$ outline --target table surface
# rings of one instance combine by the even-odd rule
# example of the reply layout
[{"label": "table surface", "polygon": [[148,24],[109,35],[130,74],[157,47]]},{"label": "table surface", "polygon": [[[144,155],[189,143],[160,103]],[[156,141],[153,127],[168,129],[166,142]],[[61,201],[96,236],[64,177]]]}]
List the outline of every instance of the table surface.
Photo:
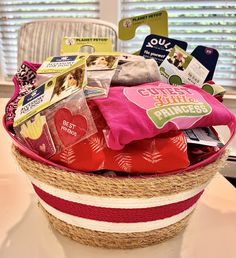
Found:
[{"label": "table surface", "polygon": [[[208,186],[198,203],[197,207],[186,229],[176,237],[161,244],[145,248],[130,250],[109,250],[84,246],[62,236],[50,227],[48,222],[42,211],[37,206],[37,199],[33,192],[31,185],[25,175],[18,169],[15,161],[11,154],[11,141],[1,125],[0,130],[1,139],[0,150],[1,157],[0,182],[0,258],[74,258],[78,257],[95,258],[128,258],[133,257],[137,258],[142,257],[149,258],[153,257],[176,258],[236,258],[235,240],[236,234],[236,189],[221,175],[218,173]],[[0,99],[0,112],[2,116],[7,99]]]}]

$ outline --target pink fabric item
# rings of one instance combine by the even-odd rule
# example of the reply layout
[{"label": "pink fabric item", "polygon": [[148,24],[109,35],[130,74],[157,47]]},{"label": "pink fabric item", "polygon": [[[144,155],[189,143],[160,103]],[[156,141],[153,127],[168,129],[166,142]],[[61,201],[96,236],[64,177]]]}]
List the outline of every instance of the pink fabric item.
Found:
[{"label": "pink fabric item", "polygon": [[139,140],[153,137],[159,134],[173,130],[177,130],[218,125],[228,125],[235,119],[234,115],[221,103],[212,96],[199,88],[193,85],[176,86],[167,84],[160,82],[156,82],[132,87],[112,87],[107,98],[93,100],[98,106],[106,121],[109,129],[106,133],[106,138],[108,146],[112,149],[117,150],[121,149],[127,144],[135,140]]},{"label": "pink fabric item", "polygon": [[6,117],[6,124],[7,128],[13,132],[13,128],[12,127],[15,116],[15,112],[18,104],[18,101],[25,95],[32,91],[35,87],[34,82],[36,78],[36,70],[39,68],[40,64],[36,64],[25,61],[24,61],[21,66],[18,70],[16,74],[13,78],[13,82],[15,87],[13,96],[11,98],[7,104],[5,109]]}]

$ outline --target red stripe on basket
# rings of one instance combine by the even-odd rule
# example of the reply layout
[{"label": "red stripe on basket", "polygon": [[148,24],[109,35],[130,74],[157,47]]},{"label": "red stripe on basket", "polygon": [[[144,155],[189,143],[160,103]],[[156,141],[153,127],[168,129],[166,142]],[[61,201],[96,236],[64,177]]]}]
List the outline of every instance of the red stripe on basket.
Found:
[{"label": "red stripe on basket", "polygon": [[99,221],[122,223],[146,222],[164,219],[178,214],[184,211],[192,206],[200,197],[203,191],[188,199],[176,203],[160,206],[148,208],[123,209],[119,208],[108,208],[92,206],[78,203],[66,200],[52,195],[44,191],[33,184],[35,191],[39,197],[49,205],[54,208],[64,213],[72,215],[83,218]]}]

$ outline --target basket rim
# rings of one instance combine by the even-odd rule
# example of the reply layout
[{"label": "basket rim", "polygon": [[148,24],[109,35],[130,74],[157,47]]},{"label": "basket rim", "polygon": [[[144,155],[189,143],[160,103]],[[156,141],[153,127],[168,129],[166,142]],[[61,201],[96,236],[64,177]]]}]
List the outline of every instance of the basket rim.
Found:
[{"label": "basket rim", "polygon": [[[149,177],[147,178],[156,177],[169,176],[185,172],[185,173],[190,172],[196,169],[201,168],[215,161],[223,155],[223,154],[227,149],[227,147],[233,138],[236,132],[236,117],[233,117],[231,123],[227,125],[226,125],[230,131],[230,135],[228,140],[225,144],[220,150],[209,157],[195,164],[182,169],[174,170],[168,172],[143,175],[127,175],[127,177],[131,177],[135,178],[139,177],[142,178]],[[20,142],[10,130],[7,126],[6,121],[6,114],[3,115],[2,122],[4,127],[6,131],[11,138],[14,146],[19,149],[22,154],[27,157],[42,164],[48,165],[64,171],[89,175],[94,176],[95,174],[89,172],[78,170],[71,169],[59,164],[55,163],[44,158],[35,153]],[[113,177],[125,179],[124,178],[124,176],[121,176],[117,175]],[[96,175],[99,176],[104,176],[102,175]]]},{"label": "basket rim", "polygon": [[[227,156],[228,158],[229,153],[229,149],[225,149],[221,152],[217,152],[215,157],[208,162],[201,162],[197,163],[194,165],[187,167],[187,169],[181,169],[173,171],[163,173],[147,174],[128,174],[124,176],[118,175],[112,176],[108,176],[101,174],[95,174],[95,173],[78,170],[74,170],[53,162],[40,157],[44,161],[40,161],[26,155],[26,153],[20,148],[13,143],[12,145],[12,149],[13,153],[18,152],[23,156],[28,159],[32,161],[46,166],[53,167],[53,168],[62,172],[66,172],[75,174],[79,174],[83,176],[88,176],[97,177],[118,179],[123,180],[132,178],[133,179],[148,179],[162,177],[168,176],[172,176],[185,173],[190,173],[195,170],[198,169],[204,168],[205,166],[209,165],[214,162],[218,159],[224,157],[222,156]],[[205,161],[209,159],[204,160]]]}]

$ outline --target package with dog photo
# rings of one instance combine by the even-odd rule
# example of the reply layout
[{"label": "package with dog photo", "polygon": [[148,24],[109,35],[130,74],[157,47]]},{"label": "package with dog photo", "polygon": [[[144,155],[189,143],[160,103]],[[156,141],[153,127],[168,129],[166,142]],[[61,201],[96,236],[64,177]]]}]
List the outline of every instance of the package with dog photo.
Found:
[{"label": "package with dog photo", "polygon": [[120,53],[112,52],[108,52],[106,53],[94,53],[89,55],[86,60],[87,70],[91,70],[89,71],[96,70],[105,70],[114,69],[117,67],[119,58],[120,57]]},{"label": "package with dog photo", "polygon": [[195,58],[182,49],[176,45],[172,49],[168,55],[161,64],[160,66],[161,80],[168,83],[172,85],[193,84],[200,87],[204,82],[209,72],[209,70],[205,67]]},{"label": "package with dog photo", "polygon": [[86,60],[87,72],[87,85],[84,90],[85,90],[85,94],[87,98],[94,98],[99,97],[99,98],[103,97],[107,97],[111,83],[112,78],[115,74],[115,70],[117,67],[120,55],[120,53],[113,53],[107,52],[109,53],[94,53],[88,56]]},{"label": "package with dog photo", "polygon": [[54,84],[54,88],[50,101],[50,103],[54,103],[68,96],[72,95],[72,94],[80,89],[83,89],[87,84],[86,67],[85,63],[85,59],[84,59],[80,61],[80,62],[73,66],[73,68],[68,69],[63,73],[57,76]]},{"label": "package with dog photo", "polygon": [[[16,110],[16,114],[13,126],[17,137],[32,150],[43,157],[48,158],[54,154],[60,148],[68,147],[73,141],[77,142],[87,137],[96,132],[96,128],[92,120],[91,115],[86,103],[85,97],[83,93],[83,89],[86,84],[86,75],[85,58],[84,61],[79,63],[76,67],[68,69],[66,72],[51,78],[20,99]],[[63,123],[61,127],[63,128],[64,132],[59,133],[59,126],[55,126],[61,122]],[[56,118],[58,122],[56,122],[54,128],[51,124],[51,118],[54,122]],[[60,110],[54,114],[57,118],[52,117],[53,110],[58,109]],[[63,139],[58,142],[62,137],[68,140],[63,143]],[[54,133],[52,133],[58,130],[58,136]],[[63,118],[67,115],[67,120]],[[75,122],[74,122],[75,117],[78,121]],[[70,136],[66,137],[66,132]],[[81,126],[77,125],[79,121]],[[70,105],[66,103],[71,102]]]},{"label": "package with dog photo", "polygon": [[38,87],[28,94],[21,98],[19,102],[16,110],[16,114],[13,126],[14,128],[29,118],[33,116],[39,112],[45,109],[71,95],[78,91],[78,90],[83,89],[86,84],[86,75],[85,58],[84,61],[79,63],[76,67],[72,68],[61,74],[51,78]]},{"label": "package with dog photo", "polygon": [[[86,79],[86,77],[80,73],[83,70],[77,69],[77,67],[82,66],[80,65],[85,66],[85,55],[81,55],[79,56],[76,55],[72,56],[64,56],[50,57],[45,61],[43,63],[38,69],[36,72],[36,76],[34,86],[38,87],[47,81],[54,77],[58,77],[66,72],[71,69],[76,68],[76,69],[71,74],[67,79],[63,78],[65,84],[69,85],[70,84],[74,84],[76,80],[77,81],[81,80],[82,77]],[[85,68],[83,68],[83,69],[85,73]]]}]

